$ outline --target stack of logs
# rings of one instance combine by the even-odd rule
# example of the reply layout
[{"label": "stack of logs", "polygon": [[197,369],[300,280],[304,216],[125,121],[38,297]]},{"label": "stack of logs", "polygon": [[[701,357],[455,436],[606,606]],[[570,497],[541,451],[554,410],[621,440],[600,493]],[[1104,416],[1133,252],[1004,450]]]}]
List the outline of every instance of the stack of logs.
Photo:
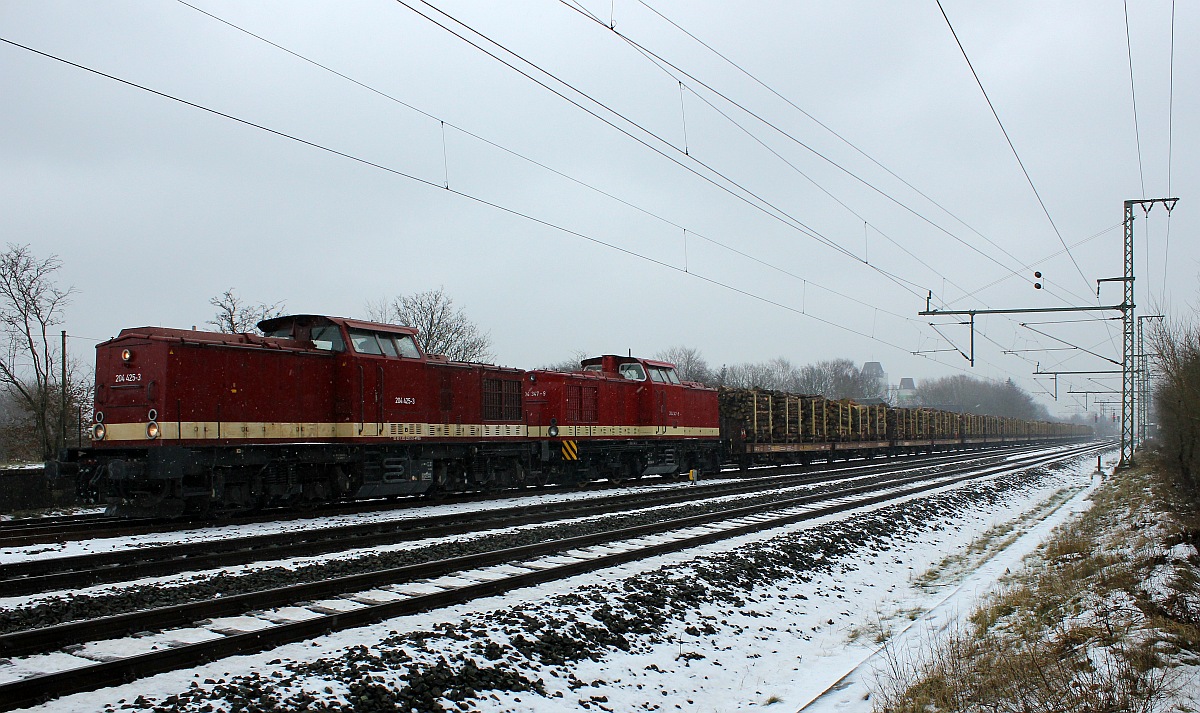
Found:
[{"label": "stack of logs", "polygon": [[957,413],[924,407],[912,408],[890,408],[884,404],[860,404],[848,399],[834,400],[818,395],[802,395],[779,391],[721,387],[718,391],[719,405],[725,427],[744,429],[746,441],[760,443],[816,443],[832,441],[857,442],[891,440],[948,440],[977,437],[1019,437],[1057,435],[1088,435],[1088,426],[1041,422],[1029,422],[1007,417]]},{"label": "stack of logs", "polygon": [[745,430],[747,440],[755,442],[786,443],[883,440],[887,437],[888,422],[887,407],[883,404],[861,405],[849,399],[832,400],[820,395],[805,395],[776,391],[720,387],[719,392],[720,409],[724,418],[740,423]]},{"label": "stack of logs", "polygon": [[929,408],[894,408],[889,410],[888,433],[898,440],[954,439],[961,436],[963,418],[960,414]]}]

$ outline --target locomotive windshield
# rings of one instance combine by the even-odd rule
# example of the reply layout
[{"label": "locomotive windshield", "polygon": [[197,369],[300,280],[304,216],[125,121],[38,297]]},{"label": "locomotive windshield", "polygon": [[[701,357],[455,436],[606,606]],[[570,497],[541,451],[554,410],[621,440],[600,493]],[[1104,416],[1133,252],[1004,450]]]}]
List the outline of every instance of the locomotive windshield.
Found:
[{"label": "locomotive windshield", "polygon": [[620,375],[627,379],[640,381],[645,380],[646,376],[640,364],[634,363],[627,363],[620,365],[619,370]]},{"label": "locomotive windshield", "polygon": [[362,354],[381,355],[410,358],[420,358],[420,353],[412,336],[407,334],[396,334],[358,329],[349,329],[349,335],[355,351]]},{"label": "locomotive windshield", "polygon": [[310,338],[316,348],[318,349],[336,352],[341,352],[345,350],[345,345],[337,325],[329,325],[315,326],[311,329]]},{"label": "locomotive windshield", "polygon": [[266,337],[295,340],[301,342],[311,341],[316,349],[335,352],[345,352],[345,344],[338,326],[323,318],[310,316],[296,316],[294,317],[281,317],[261,321],[258,326]]},{"label": "locomotive windshield", "polygon": [[652,366],[648,369],[652,380],[656,382],[663,383],[680,384],[681,382],[674,369],[669,368],[657,367]]}]

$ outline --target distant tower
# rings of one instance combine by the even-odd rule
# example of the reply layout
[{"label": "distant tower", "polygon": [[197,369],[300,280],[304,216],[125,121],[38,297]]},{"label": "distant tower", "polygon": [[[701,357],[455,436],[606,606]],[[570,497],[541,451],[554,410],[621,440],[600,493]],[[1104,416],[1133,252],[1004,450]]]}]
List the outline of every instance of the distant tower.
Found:
[{"label": "distant tower", "polygon": [[887,375],[884,371],[880,362],[865,362],[862,367],[861,373],[864,378],[864,382],[873,383],[877,386],[877,393],[870,395],[882,397],[887,395],[888,388],[888,382]]},{"label": "distant tower", "polygon": [[880,362],[872,362],[864,362],[861,372],[864,377],[876,379],[883,383],[887,383],[887,375],[884,371]]},{"label": "distant tower", "polygon": [[914,379],[909,377],[903,377],[900,381],[896,401],[897,405],[902,406],[912,403],[916,397],[916,389]]}]

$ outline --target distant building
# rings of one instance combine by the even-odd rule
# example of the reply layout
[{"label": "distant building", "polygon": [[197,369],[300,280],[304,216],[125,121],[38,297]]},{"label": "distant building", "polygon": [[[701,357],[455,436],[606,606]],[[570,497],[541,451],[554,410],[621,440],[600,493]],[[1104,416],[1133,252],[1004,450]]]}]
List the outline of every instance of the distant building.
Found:
[{"label": "distant building", "polygon": [[916,386],[913,378],[905,377],[900,380],[899,386],[896,388],[894,403],[898,406],[906,406],[916,402]]},{"label": "distant building", "polygon": [[884,371],[880,362],[871,361],[863,364],[861,372],[864,377],[876,379],[885,383],[887,380],[887,375]]}]

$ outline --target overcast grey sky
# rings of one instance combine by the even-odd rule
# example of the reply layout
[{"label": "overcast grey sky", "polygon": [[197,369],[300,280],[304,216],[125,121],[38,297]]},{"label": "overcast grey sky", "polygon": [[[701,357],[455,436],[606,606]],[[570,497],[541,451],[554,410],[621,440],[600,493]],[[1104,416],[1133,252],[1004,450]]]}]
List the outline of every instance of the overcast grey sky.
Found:
[{"label": "overcast grey sky", "polygon": [[[1002,353],[1071,343],[1119,360],[1119,322],[1026,327],[1056,317],[980,317],[974,370],[918,314],[930,289],[936,304],[968,309],[1096,304],[1095,279],[1121,275],[1122,203],[1129,198],[1179,196],[1170,222],[1161,206],[1136,221],[1138,310],[1185,309],[1196,296],[1197,136],[1197,5],[1183,2],[1175,9],[1172,103],[1171,2],[1130,2],[1127,47],[1125,5],[1116,1],[972,3],[946,0],[942,4],[1053,222],[1046,216],[973,77],[936,2],[682,2],[678,0],[257,2],[5,2],[0,5],[0,37],[350,156],[353,160],[0,43],[0,181],[3,239],[63,258],[62,282],[79,290],[65,324],[70,333],[101,340],[128,326],[199,326],[213,315],[207,300],[232,286],[247,301],[285,301],[289,311],[361,316],[368,300],[441,286],[491,334],[498,362],[530,368],[582,351],[650,354],[674,345],[697,346],[712,365],[785,357],[798,364],[835,357],[881,361],[893,381],[963,373],[1014,380],[1034,392],[1033,364],[1074,370],[1115,368],[1080,351]],[[615,128],[421,16],[431,16],[614,124]],[[1060,383],[1059,415],[1079,401],[1061,392],[1102,388],[1078,378]],[[969,331],[946,317],[940,333],[966,350]],[[200,12],[195,7],[351,78],[361,86]],[[470,31],[474,30],[551,74],[545,75]],[[92,342],[80,339],[71,348],[89,361]],[[1109,284],[1101,301],[1120,303],[1119,286]],[[1044,272],[1047,290],[1032,289],[1034,269]]]}]

